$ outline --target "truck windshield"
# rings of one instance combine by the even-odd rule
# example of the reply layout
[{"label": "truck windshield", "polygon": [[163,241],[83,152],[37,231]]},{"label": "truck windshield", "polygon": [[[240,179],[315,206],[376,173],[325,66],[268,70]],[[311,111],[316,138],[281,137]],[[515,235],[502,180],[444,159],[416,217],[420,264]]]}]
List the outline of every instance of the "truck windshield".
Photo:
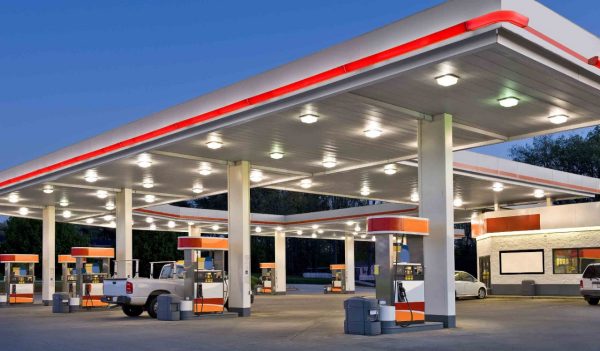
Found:
[{"label": "truck windshield", "polygon": [[177,266],[176,267],[176,277],[180,279],[184,279],[185,278],[185,274],[184,267],[180,265],[179,265]]},{"label": "truck windshield", "polygon": [[593,265],[589,265],[585,271],[584,270],[583,278],[589,279],[596,278],[600,278],[600,266]]},{"label": "truck windshield", "polygon": [[163,266],[160,273],[159,279],[170,279],[172,275],[173,271],[172,264],[167,264]]}]

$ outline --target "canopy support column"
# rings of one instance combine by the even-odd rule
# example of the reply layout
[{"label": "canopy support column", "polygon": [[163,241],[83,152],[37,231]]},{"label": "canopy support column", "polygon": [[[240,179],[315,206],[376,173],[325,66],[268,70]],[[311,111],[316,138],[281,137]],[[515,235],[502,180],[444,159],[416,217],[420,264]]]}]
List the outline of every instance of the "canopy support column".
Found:
[{"label": "canopy support column", "polygon": [[122,278],[133,277],[132,264],[132,226],[133,222],[132,211],[132,190],[125,188],[116,194],[116,245],[117,277]]},{"label": "canopy support column", "polygon": [[43,210],[43,223],[42,244],[43,248],[42,257],[42,298],[43,304],[47,306],[52,303],[53,294],[55,293],[55,261],[56,257],[55,248],[55,232],[56,228],[55,221],[55,206],[46,206]]},{"label": "canopy support column", "polygon": [[345,273],[346,293],[353,293],[355,290],[355,261],[354,248],[355,246],[354,237],[351,233],[350,235],[346,235],[345,242],[345,264],[346,268]]},{"label": "canopy support column", "polygon": [[454,222],[453,195],[452,116],[448,114],[435,115],[432,121],[419,121],[418,136],[418,181],[420,202],[419,207],[419,217],[429,218],[430,235],[423,240],[424,252],[425,293],[426,321],[443,322],[445,328],[452,328],[456,326],[454,270],[455,272],[454,255]]},{"label": "canopy support column", "polygon": [[287,290],[286,273],[286,236],[285,232],[279,232],[277,231],[275,235],[275,266],[276,264],[275,273],[275,294],[285,294]]},{"label": "canopy support column", "polygon": [[251,311],[250,259],[250,182],[249,177],[250,169],[250,165],[248,161],[238,161],[233,164],[228,166],[228,218],[229,240],[229,258],[228,263],[229,267],[228,272],[230,284],[229,311],[236,312],[241,316],[249,316]]}]

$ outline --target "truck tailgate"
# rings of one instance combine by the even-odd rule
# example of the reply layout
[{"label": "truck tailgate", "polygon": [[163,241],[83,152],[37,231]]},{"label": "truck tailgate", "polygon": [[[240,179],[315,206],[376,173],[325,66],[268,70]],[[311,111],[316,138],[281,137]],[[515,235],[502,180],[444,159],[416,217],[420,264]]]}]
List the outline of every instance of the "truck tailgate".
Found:
[{"label": "truck tailgate", "polygon": [[114,278],[112,279],[105,279],[103,283],[103,292],[104,296],[126,296],[126,286],[127,278]]}]

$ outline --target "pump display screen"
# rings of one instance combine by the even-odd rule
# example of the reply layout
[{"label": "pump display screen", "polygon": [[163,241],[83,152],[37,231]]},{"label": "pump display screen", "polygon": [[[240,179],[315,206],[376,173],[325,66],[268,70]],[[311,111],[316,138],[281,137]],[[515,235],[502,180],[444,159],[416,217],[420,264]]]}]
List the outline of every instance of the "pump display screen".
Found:
[{"label": "pump display screen", "polygon": [[500,274],[544,274],[544,254],[543,250],[525,250],[521,251],[500,251]]}]

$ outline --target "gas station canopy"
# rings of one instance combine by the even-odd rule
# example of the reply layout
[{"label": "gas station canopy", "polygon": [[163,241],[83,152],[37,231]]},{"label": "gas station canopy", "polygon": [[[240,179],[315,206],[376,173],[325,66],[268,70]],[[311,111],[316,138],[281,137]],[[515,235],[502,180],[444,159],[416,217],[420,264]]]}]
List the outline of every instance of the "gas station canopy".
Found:
[{"label": "gas station canopy", "polygon": [[[417,204],[417,122],[444,113],[453,115],[454,192],[457,221],[468,218],[472,210],[533,202],[546,197],[557,199],[594,196],[600,192],[598,180],[516,163],[460,150],[593,125],[600,124],[600,40],[537,2],[512,0],[450,1],[336,46],[220,90],[192,100],[0,173],[0,214],[40,218],[43,206],[57,206],[59,220],[85,224],[89,217],[110,224],[115,207],[115,194],[125,188],[133,190],[133,208],[138,211],[153,206],[227,192],[226,165],[242,159],[250,162],[252,186],[370,199],[403,204]],[[146,228],[149,224],[136,220],[136,228]]]}]

